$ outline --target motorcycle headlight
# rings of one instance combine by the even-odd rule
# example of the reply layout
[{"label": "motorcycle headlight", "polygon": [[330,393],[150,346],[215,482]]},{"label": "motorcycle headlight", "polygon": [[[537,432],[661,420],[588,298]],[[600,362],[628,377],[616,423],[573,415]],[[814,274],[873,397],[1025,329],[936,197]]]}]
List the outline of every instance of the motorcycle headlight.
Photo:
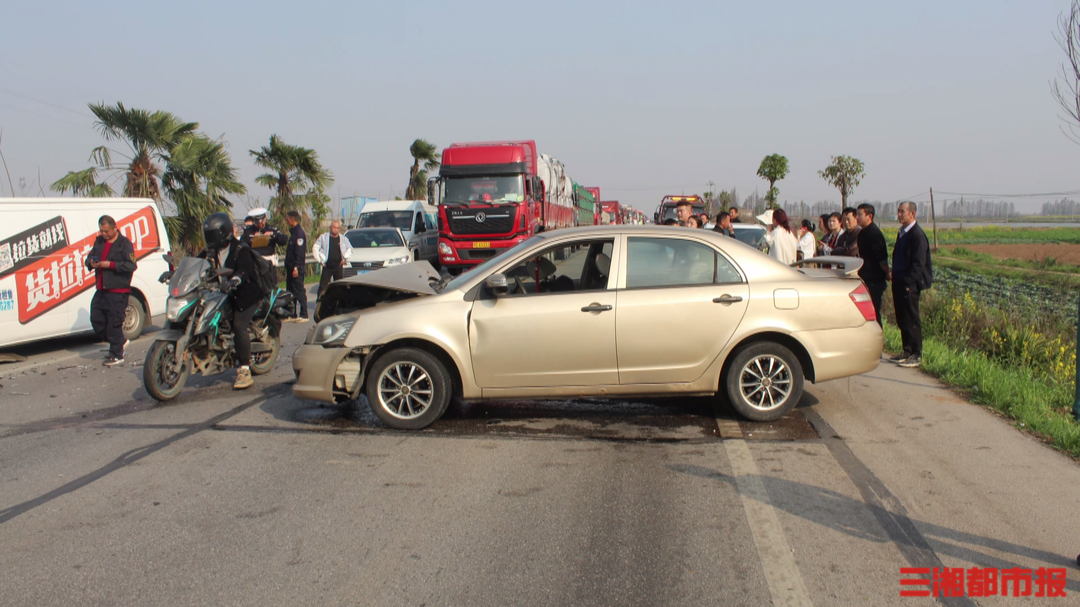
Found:
[{"label": "motorcycle headlight", "polygon": [[310,338],[310,343],[314,345],[333,346],[341,346],[357,319],[350,316],[335,316],[320,322],[316,327]]},{"label": "motorcycle headlight", "polygon": [[166,309],[166,317],[168,321],[178,321],[183,315],[198,299],[198,294],[191,294],[187,296],[176,298],[172,297],[168,298]]}]

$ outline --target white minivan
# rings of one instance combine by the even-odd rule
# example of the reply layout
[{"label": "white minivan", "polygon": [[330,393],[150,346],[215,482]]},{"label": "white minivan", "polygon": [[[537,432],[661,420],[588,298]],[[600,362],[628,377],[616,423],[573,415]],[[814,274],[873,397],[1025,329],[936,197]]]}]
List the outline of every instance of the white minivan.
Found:
[{"label": "white minivan", "polygon": [[438,232],[432,220],[438,214],[434,208],[427,205],[426,201],[400,201],[383,201],[367,203],[362,209],[357,222],[354,228],[373,228],[380,227],[399,228],[404,237],[413,260],[426,260],[436,267],[438,262]]},{"label": "white minivan", "polygon": [[133,243],[138,266],[133,276],[124,329],[125,336],[132,340],[141,333],[153,312],[164,312],[168,286],[158,283],[159,276],[170,268],[161,253],[168,252],[170,243],[163,220],[154,201],[147,199],[99,198],[0,198],[0,347],[91,331],[90,305],[95,289],[95,273],[86,269],[84,261],[99,233],[98,220],[103,214],[113,217],[120,232]]}]

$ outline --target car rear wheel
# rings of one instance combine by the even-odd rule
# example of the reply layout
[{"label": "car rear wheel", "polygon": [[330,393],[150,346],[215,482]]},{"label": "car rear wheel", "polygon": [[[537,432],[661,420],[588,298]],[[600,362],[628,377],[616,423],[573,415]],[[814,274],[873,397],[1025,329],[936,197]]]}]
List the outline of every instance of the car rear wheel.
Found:
[{"label": "car rear wheel", "polygon": [[133,295],[129,295],[122,328],[125,339],[130,341],[134,340],[140,336],[146,323],[146,313],[145,308],[140,300]]},{"label": "car rear wheel", "polygon": [[414,348],[400,348],[389,352],[377,360],[369,371],[366,392],[370,408],[383,423],[394,429],[416,430],[427,427],[442,416],[450,401],[452,385],[448,372],[440,361],[428,352]]},{"label": "car rear wheel", "polygon": [[802,397],[804,381],[802,368],[798,360],[790,350],[779,344],[771,342],[759,342],[751,344],[737,352],[728,369],[726,380],[726,390],[730,403],[740,415],[753,421],[773,421],[782,417],[792,410]]}]

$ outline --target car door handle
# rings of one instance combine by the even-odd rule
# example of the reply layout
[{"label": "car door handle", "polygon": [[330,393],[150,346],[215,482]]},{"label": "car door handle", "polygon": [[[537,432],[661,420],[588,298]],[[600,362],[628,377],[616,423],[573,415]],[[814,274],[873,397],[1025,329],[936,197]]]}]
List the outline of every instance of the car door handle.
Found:
[{"label": "car door handle", "polygon": [[744,299],[740,296],[731,296],[725,294],[725,295],[712,299],[713,303],[718,303],[728,305],[734,303],[740,302]]},{"label": "car door handle", "polygon": [[594,303],[581,309],[582,312],[598,313],[598,312],[609,311],[614,308],[610,305],[601,305],[597,303]]}]

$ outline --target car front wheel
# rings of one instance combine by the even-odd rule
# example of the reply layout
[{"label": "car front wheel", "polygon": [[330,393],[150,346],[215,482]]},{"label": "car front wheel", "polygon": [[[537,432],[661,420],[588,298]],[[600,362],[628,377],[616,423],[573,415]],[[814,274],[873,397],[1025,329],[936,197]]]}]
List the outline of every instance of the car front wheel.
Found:
[{"label": "car front wheel", "polygon": [[416,348],[400,348],[388,352],[374,363],[367,376],[366,394],[373,413],[385,424],[393,429],[416,430],[427,427],[442,416],[450,401],[452,385],[449,375],[443,364],[434,356],[427,352]]},{"label": "car front wheel", "polygon": [[780,344],[769,342],[757,342],[738,351],[728,369],[726,380],[726,390],[730,403],[740,415],[753,421],[773,421],[782,417],[792,410],[801,398],[803,391],[804,378],[800,363],[791,351]]}]

